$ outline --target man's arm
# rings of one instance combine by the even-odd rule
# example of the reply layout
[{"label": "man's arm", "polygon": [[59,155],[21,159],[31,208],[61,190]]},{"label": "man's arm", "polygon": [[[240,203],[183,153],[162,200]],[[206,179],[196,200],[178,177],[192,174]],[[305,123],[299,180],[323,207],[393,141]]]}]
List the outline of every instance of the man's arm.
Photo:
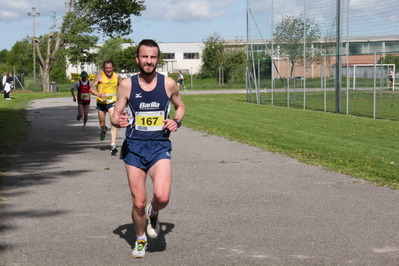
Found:
[{"label": "man's arm", "polygon": [[117,101],[114,108],[114,111],[111,117],[111,122],[113,126],[120,128],[129,126],[129,118],[126,114],[125,108],[128,100],[130,96],[131,86],[131,81],[130,79],[126,79],[121,81],[118,87],[117,96]]},{"label": "man's arm", "polygon": [[71,89],[71,94],[73,98],[73,101],[76,102],[76,98],[74,92],[74,88],[75,84]]},{"label": "man's arm", "polygon": [[183,120],[185,113],[185,106],[181,98],[181,96],[179,92],[177,84],[174,82],[172,78],[168,77],[166,77],[165,84],[167,93],[171,101],[175,108],[174,119],[168,119],[164,120],[165,126],[164,124],[164,128],[166,128],[172,132],[177,130],[177,129],[180,125],[174,120],[179,120],[179,121]]},{"label": "man's arm", "polygon": [[102,79],[102,76],[100,72],[99,74],[97,74],[90,88],[90,92],[94,95],[100,98],[104,99],[107,96],[103,93],[99,93],[97,89],[98,84],[101,83]]}]

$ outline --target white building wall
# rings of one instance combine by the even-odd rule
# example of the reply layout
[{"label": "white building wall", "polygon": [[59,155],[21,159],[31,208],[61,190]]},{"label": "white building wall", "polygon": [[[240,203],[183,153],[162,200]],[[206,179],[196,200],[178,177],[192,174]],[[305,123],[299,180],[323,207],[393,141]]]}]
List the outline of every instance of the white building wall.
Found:
[{"label": "white building wall", "polygon": [[[203,43],[158,43],[161,53],[175,53],[175,59],[170,59],[164,60],[168,63],[163,66],[157,69],[158,72],[176,72],[180,69],[183,73],[190,74],[194,74],[198,73],[201,67],[201,63],[202,49]],[[93,64],[86,64],[82,66],[70,65],[67,68],[67,76],[71,79],[71,73],[79,73],[83,70],[85,70],[90,74],[94,74],[98,73],[100,69]],[[184,59],[184,53],[199,53],[199,59]],[[123,50],[132,45],[139,45],[135,43],[133,44],[123,44],[122,46]],[[134,58],[131,59],[134,60]]]}]

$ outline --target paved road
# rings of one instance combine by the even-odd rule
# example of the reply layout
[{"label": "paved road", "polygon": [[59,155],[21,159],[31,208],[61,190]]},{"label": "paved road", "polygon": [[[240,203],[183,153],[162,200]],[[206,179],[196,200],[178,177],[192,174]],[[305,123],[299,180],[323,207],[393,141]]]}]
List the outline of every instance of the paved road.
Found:
[{"label": "paved road", "polygon": [[[141,260],[130,257],[135,235],[130,217],[131,202],[123,163],[118,157],[109,155],[109,134],[104,142],[100,141],[96,114],[92,106],[87,131],[83,131],[76,119],[76,105],[68,98],[35,100],[27,116],[34,126],[27,142],[20,145],[11,170],[6,173],[1,211],[0,265],[133,265],[139,263],[143,265],[372,265],[399,265],[399,193],[395,191],[375,186],[338,173],[328,172],[314,166],[308,166],[290,158],[182,127],[179,131],[173,134],[173,169],[174,177],[170,205],[159,214],[163,232],[157,240],[150,240],[146,258]],[[123,141],[123,130],[118,130],[118,145]]]}]

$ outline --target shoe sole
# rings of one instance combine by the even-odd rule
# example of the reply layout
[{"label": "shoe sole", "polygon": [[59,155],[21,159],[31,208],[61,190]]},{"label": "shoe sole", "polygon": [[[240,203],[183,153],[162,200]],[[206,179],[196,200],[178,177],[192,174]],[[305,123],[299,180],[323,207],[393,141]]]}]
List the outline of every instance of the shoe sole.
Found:
[{"label": "shoe sole", "polygon": [[150,217],[148,213],[148,211],[150,204],[147,204],[146,209],[145,207],[145,212],[147,220],[147,236],[150,238],[154,239],[158,237],[160,230],[160,228],[159,219],[157,224],[158,226],[158,235],[156,231],[157,226],[155,229],[151,226],[151,222]]}]

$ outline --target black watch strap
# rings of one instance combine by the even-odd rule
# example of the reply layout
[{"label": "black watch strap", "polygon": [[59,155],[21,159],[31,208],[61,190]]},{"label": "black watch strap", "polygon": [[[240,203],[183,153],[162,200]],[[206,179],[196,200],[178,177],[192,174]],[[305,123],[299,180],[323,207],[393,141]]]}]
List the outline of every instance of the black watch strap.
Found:
[{"label": "black watch strap", "polygon": [[178,128],[181,126],[181,120],[179,119],[173,119],[177,124]]}]

